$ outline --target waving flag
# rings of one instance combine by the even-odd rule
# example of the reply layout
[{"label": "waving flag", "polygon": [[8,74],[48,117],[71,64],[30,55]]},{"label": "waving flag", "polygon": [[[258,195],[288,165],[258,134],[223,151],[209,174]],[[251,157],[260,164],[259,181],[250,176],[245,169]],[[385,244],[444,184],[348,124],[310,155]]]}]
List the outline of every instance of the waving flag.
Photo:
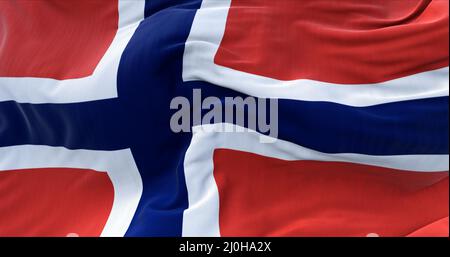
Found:
[{"label": "waving flag", "polygon": [[[374,1],[342,0],[70,0],[0,1],[0,236],[448,236],[449,190],[448,96],[449,92],[449,0]],[[273,136],[258,130],[237,131],[245,125],[215,119],[210,125],[194,123],[184,132],[173,131],[170,124],[174,114],[171,102],[178,96],[195,103],[196,91],[218,100],[210,104],[225,107],[227,97],[277,99],[277,140],[264,144]],[[194,103],[190,110],[194,114],[199,106]],[[260,107],[253,118],[262,117]]]}]

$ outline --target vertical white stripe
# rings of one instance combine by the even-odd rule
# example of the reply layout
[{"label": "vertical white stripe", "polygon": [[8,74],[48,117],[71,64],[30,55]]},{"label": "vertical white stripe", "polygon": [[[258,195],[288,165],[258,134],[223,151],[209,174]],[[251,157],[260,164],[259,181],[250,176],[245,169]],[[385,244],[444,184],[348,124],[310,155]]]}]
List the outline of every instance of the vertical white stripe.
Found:
[{"label": "vertical white stripe", "polygon": [[95,69],[93,75],[82,78],[59,80],[48,78],[22,77],[0,77],[0,102],[5,101],[15,101],[21,103],[71,103],[113,98],[117,98],[117,75],[120,59],[125,48],[139,24],[144,18],[145,0],[119,0],[118,8],[119,12],[119,28],[111,44]]},{"label": "vertical white stripe", "polygon": [[70,150],[63,147],[56,147],[37,145],[21,145],[19,146],[0,147],[0,172],[9,170],[20,169],[47,168],[51,167],[89,169],[107,173],[114,187],[114,199],[112,208],[110,214],[101,234],[101,236],[123,236],[126,232],[131,222],[141,197],[143,189],[143,185],[141,177],[133,158],[131,151],[128,149],[113,151],[77,150]]},{"label": "vertical white stripe", "polygon": [[449,96],[449,68],[447,67],[400,78],[380,83],[355,85],[346,85],[322,82],[313,80],[303,79],[284,81],[240,71],[214,64],[214,58],[222,40],[225,30],[227,18],[231,0],[203,0],[201,7],[196,13],[190,33],[186,42],[183,60],[183,81],[204,81],[250,95],[265,98],[274,98],[313,101],[322,101],[333,102],[351,106],[368,106],[399,101],[445,96]]},{"label": "vertical white stripe", "polygon": [[402,170],[409,172],[449,171],[449,155],[400,155],[378,156],[351,153],[327,154],[313,150],[279,139],[272,143],[260,143],[260,137],[268,137],[254,131],[240,132],[221,132],[225,131],[238,131],[236,125],[226,124],[214,124],[194,127],[192,141],[186,153],[184,164],[185,176],[188,194],[189,207],[184,211],[182,236],[220,236],[219,219],[219,194],[217,185],[213,175],[214,169],[213,155],[215,149],[221,148],[248,152],[284,160],[311,160],[356,163]]}]

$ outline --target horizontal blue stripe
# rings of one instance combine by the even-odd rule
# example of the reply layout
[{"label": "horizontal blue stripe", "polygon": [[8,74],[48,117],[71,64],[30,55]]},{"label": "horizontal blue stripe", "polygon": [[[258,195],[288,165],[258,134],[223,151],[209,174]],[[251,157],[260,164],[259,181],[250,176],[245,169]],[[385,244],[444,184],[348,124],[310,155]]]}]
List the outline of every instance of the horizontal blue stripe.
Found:
[{"label": "horizontal blue stripe", "polygon": [[[396,102],[365,107],[355,107],[329,102],[314,102],[282,99],[278,100],[279,116],[279,133],[278,138],[295,143],[302,146],[326,153],[356,153],[372,155],[434,154],[449,154],[449,142],[448,97],[431,98]],[[202,89],[202,98],[210,96],[219,96],[223,105],[225,96],[234,96],[238,95],[245,98],[246,96],[217,86],[202,82],[188,82],[188,87]]]},{"label": "horizontal blue stripe", "polygon": [[[227,96],[246,96],[234,91],[203,82],[183,82],[181,77],[184,46],[196,10],[200,4],[200,0],[151,0],[146,3],[146,19],[139,27],[124,52],[119,69],[118,82],[119,98],[75,104],[40,104],[36,105],[0,102],[0,146],[27,144],[62,146],[74,149],[108,150],[130,148],[143,179],[144,192],[133,221],[127,233],[128,236],[174,236],[181,235],[183,211],[188,205],[183,166],[184,154],[190,142],[191,133],[175,134],[170,131],[169,120],[174,111],[169,109],[169,104],[174,96],[192,97],[192,88],[201,88],[204,97],[217,96],[222,100]],[[376,155],[419,154],[448,154],[448,96],[386,104],[367,107],[351,107],[334,103],[279,100],[279,138],[319,151],[331,153],[358,153]]]},{"label": "horizontal blue stripe", "polygon": [[375,155],[424,154],[449,154],[449,146],[448,97],[431,98],[384,104],[362,108],[357,108],[331,103],[320,102],[282,101],[280,105],[280,138],[326,153],[341,153],[345,152]]}]

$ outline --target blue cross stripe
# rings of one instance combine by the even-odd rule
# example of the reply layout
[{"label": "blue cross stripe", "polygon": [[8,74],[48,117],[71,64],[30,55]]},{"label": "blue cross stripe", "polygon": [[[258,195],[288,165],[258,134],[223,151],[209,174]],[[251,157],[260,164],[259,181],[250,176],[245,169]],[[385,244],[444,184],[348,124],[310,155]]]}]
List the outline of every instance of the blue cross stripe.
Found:
[{"label": "blue cross stripe", "polygon": [[[174,96],[192,97],[192,88],[201,88],[203,97],[214,96],[222,99],[226,96],[246,96],[240,93],[205,82],[182,82],[182,61],[184,48],[196,11],[200,6],[201,0],[148,0],[146,4],[145,19],[140,25],[130,41],[121,58],[117,81],[119,98],[80,103],[62,104],[21,104],[11,101],[0,103],[0,146],[27,144],[61,146],[72,149],[113,150],[130,148],[142,177],[144,186],[143,194],[135,215],[126,236],[179,236],[182,232],[182,215],[188,205],[183,166],[185,152],[189,145],[192,135],[188,133],[174,133],[170,130],[169,121],[174,111],[169,109],[169,104]],[[410,154],[448,154],[448,96],[365,107],[351,107],[333,103],[279,100],[279,138],[327,153],[341,153],[346,152],[379,155]]]}]

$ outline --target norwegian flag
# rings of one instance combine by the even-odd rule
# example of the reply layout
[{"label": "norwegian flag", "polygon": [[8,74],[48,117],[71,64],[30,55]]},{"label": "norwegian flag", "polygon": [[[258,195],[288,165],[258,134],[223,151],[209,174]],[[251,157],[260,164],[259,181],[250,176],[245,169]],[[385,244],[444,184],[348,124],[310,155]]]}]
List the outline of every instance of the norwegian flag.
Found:
[{"label": "norwegian flag", "polygon": [[[17,0],[0,2],[0,236],[415,236],[449,236],[449,137],[448,117],[449,73],[449,0],[378,1],[374,0],[132,0]],[[223,132],[219,127],[237,128],[238,124],[208,124],[209,131],[192,129],[192,133],[174,133],[168,124],[174,111],[169,108],[171,100],[178,96],[192,97],[193,89],[201,89],[204,95],[221,98],[239,96],[278,99],[278,140],[270,144],[260,143],[261,131]]]}]

